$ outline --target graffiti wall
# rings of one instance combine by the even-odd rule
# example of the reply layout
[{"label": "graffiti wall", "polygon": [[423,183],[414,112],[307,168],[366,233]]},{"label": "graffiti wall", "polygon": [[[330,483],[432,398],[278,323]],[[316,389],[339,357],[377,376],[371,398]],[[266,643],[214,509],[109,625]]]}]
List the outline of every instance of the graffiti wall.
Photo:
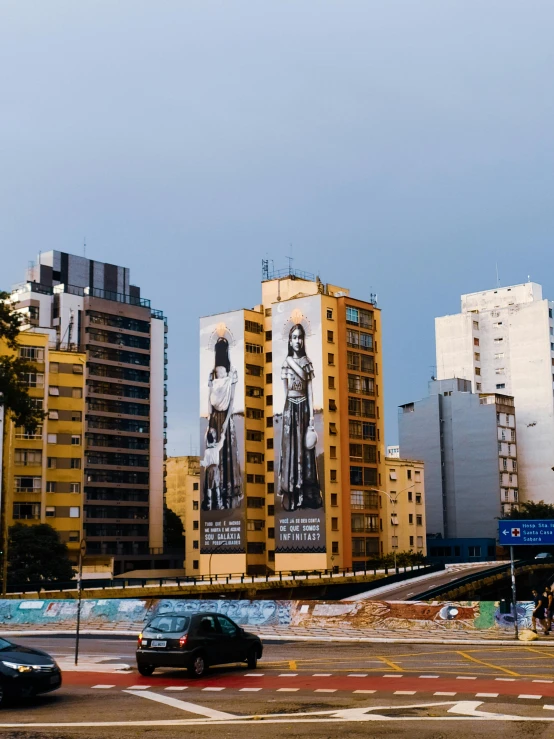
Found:
[{"label": "graffiti wall", "polygon": [[[137,631],[154,616],[173,611],[187,615],[205,612],[217,612],[229,617],[241,626],[249,627],[261,634],[286,630],[303,630],[340,629],[344,636],[350,631],[359,631],[393,634],[397,631],[404,634],[408,630],[430,637],[448,632],[466,631],[479,632],[487,631],[507,636],[514,631],[513,615],[500,613],[499,604],[494,602],[427,603],[423,602],[343,601],[212,600],[138,599],[82,600],[81,622],[83,630],[110,627],[115,631]],[[0,600],[0,632],[29,628],[52,629],[75,628],[78,602],[72,600]],[[517,609],[518,625],[523,629],[531,626],[532,603],[520,602]]]}]

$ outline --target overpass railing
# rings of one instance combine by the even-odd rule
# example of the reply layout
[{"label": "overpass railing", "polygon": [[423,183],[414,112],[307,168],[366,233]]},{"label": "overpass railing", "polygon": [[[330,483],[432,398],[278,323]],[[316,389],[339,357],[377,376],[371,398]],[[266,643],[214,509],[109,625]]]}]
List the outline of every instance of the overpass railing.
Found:
[{"label": "overpass railing", "polygon": [[[332,582],[351,577],[384,575],[375,582],[375,587],[404,579],[402,573],[409,577],[436,572],[445,569],[443,564],[415,564],[405,566],[380,568],[364,566],[353,568],[335,568],[328,570],[279,571],[262,575],[239,573],[157,578],[141,578],[123,577],[108,579],[83,579],[82,590],[111,589],[124,590],[136,588],[174,586],[232,585],[238,584],[273,583],[277,585],[286,581],[317,580],[326,579]],[[8,587],[7,592],[15,594],[39,594],[43,592],[70,592],[77,591],[77,582],[73,580],[63,582],[45,581],[30,583],[15,584]]]}]

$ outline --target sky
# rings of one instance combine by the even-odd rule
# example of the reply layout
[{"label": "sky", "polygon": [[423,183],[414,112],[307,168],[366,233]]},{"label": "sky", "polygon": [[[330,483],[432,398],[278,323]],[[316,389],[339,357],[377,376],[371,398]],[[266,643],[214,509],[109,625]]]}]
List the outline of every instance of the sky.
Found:
[{"label": "sky", "polygon": [[382,340],[387,444],[397,442],[397,405],[423,397],[435,366],[434,317],[459,311],[460,294],[495,287],[498,274],[502,286],[534,280],[554,299],[552,256],[554,172],[554,4],[549,0],[155,0],[0,0],[0,288],[24,279],[26,266],[40,251],[59,250],[82,255],[85,238],[87,257],[130,267],[132,280],[169,320],[169,456],[198,450],[198,317],[259,304],[262,258],[283,269],[292,255],[295,268],[318,274],[323,281],[348,287],[357,299],[376,293],[383,318]]}]

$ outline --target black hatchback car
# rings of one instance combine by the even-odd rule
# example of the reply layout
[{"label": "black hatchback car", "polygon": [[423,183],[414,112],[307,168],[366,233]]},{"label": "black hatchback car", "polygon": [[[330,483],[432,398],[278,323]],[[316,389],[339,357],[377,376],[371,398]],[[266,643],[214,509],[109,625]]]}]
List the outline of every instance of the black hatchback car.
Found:
[{"label": "black hatchback car", "polygon": [[13,698],[32,697],[38,694],[50,692],[60,688],[62,684],[62,675],[60,669],[53,658],[45,652],[12,643],[0,637],[0,706],[4,706]]},{"label": "black hatchback car", "polygon": [[139,636],[136,654],[137,665],[140,675],[151,676],[156,667],[166,667],[187,668],[192,677],[203,677],[209,666],[241,662],[246,662],[251,669],[256,669],[257,661],[262,657],[263,645],[258,636],[247,632],[227,617],[216,613],[203,613],[190,616],[181,614],[167,613],[156,617],[150,621]]}]

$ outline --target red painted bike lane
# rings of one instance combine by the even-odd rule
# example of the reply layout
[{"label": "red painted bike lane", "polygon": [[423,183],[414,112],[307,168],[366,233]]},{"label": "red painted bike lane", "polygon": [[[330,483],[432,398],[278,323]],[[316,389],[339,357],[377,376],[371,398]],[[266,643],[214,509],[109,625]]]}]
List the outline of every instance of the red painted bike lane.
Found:
[{"label": "red painted bike lane", "polygon": [[434,678],[413,676],[391,677],[374,676],[356,677],[333,675],[322,677],[301,674],[280,676],[275,674],[268,675],[222,674],[199,679],[160,674],[145,678],[135,673],[103,673],[66,671],[63,675],[64,686],[93,687],[100,684],[107,684],[123,689],[135,686],[147,686],[151,688],[186,687],[191,690],[201,690],[205,688],[216,688],[232,690],[240,690],[244,688],[255,688],[274,691],[284,688],[312,692],[322,690],[331,690],[339,692],[371,691],[391,693],[398,691],[414,691],[418,693],[434,693],[438,691],[472,695],[484,693],[512,696],[526,695],[554,698],[554,683],[534,683],[528,680],[507,681],[488,678],[460,679],[453,677],[440,677]]}]

